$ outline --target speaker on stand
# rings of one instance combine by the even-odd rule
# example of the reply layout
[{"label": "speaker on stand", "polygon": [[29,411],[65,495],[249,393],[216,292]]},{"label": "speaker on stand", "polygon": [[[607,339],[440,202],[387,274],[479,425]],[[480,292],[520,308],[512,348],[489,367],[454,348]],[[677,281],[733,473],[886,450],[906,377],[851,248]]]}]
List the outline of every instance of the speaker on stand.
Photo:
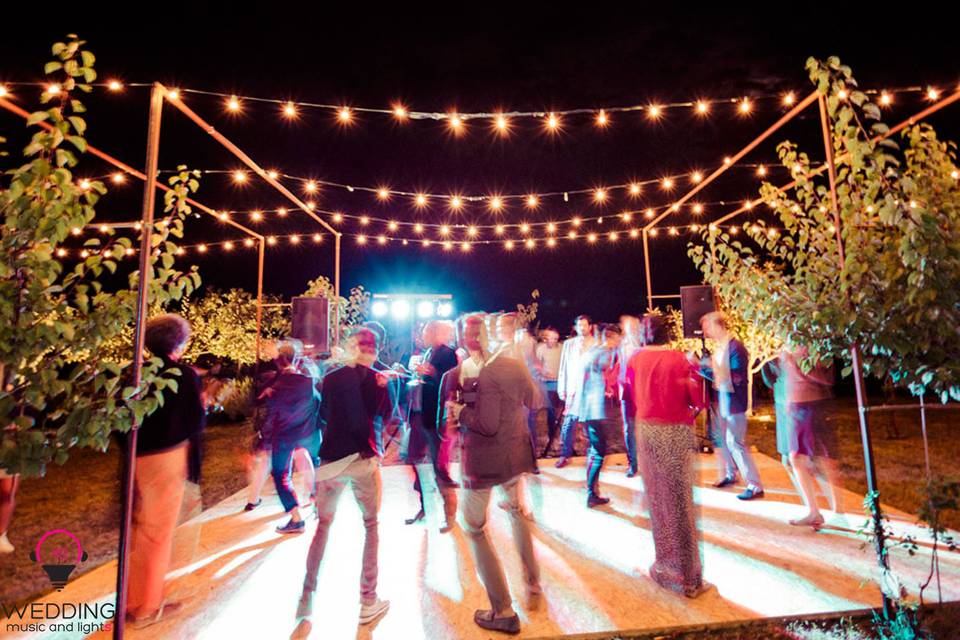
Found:
[{"label": "speaker on stand", "polygon": [[292,298],[292,325],[291,336],[302,341],[306,352],[314,354],[329,354],[330,350],[329,331],[329,301],[322,297],[313,297],[300,296]]}]

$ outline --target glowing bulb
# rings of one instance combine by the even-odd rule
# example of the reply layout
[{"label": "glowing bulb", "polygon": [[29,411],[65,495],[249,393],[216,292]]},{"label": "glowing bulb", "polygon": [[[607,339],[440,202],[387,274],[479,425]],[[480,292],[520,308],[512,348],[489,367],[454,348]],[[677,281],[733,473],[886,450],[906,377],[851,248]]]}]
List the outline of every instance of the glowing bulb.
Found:
[{"label": "glowing bulb", "polygon": [[658,230],[655,228],[654,228],[650,230],[648,235],[651,237],[656,237],[658,234]]},{"label": "glowing bulb", "polygon": [[575,239],[576,237],[576,232],[572,230],[567,232],[567,237],[571,239]]},{"label": "glowing bulb", "polygon": [[675,212],[679,211],[680,207],[681,206],[677,203],[674,203],[670,208],[671,211]]},{"label": "glowing bulb", "polygon": [[415,200],[416,206],[421,208],[427,206],[427,199],[426,195],[422,194],[417,194]]},{"label": "glowing bulb", "polygon": [[694,205],[692,209],[693,213],[698,215],[703,213],[704,208],[702,204],[698,203]]},{"label": "glowing bulb", "polygon": [[312,239],[314,243],[321,243],[322,241],[322,236],[320,233],[317,233],[313,234]]},{"label": "glowing bulb", "polygon": [[598,237],[596,233],[588,233],[587,238],[588,242],[592,243],[596,242]]},{"label": "glowing bulb", "polygon": [[464,127],[464,123],[462,118],[458,114],[454,113],[450,113],[447,117],[450,126],[456,135],[457,134],[461,133]]},{"label": "glowing bulb", "polygon": [[635,196],[639,195],[642,189],[640,184],[636,183],[632,183],[629,187],[629,191],[630,195]]},{"label": "glowing bulb", "polygon": [[472,237],[476,237],[478,234],[478,229],[474,226],[470,226],[467,231],[468,236]]},{"label": "glowing bulb", "polygon": [[9,95],[9,91],[6,86],[2,85],[0,85],[0,98],[3,98]]},{"label": "glowing bulb", "polygon": [[605,111],[601,110],[597,115],[596,120],[597,125],[601,127],[606,127],[609,123],[609,119]]},{"label": "glowing bulb", "polygon": [[676,236],[678,233],[676,227],[670,227],[668,231],[669,235],[674,236]]},{"label": "glowing bulb", "polygon": [[123,173],[117,172],[112,175],[111,180],[116,184],[121,184],[125,182],[126,178]]},{"label": "glowing bulb", "polygon": [[550,113],[547,117],[546,124],[547,128],[552,131],[556,131],[559,127],[560,121],[556,114]]},{"label": "glowing bulb", "polygon": [[462,208],[463,204],[462,197],[455,195],[449,199],[449,204],[450,208],[454,210],[458,210]]},{"label": "glowing bulb", "polygon": [[399,103],[394,103],[393,108],[393,113],[395,117],[399,120],[405,120],[408,116],[408,110],[403,104]]},{"label": "glowing bulb", "polygon": [[234,96],[229,98],[227,105],[228,110],[234,112],[239,112],[241,106],[239,100]]},{"label": "glowing bulb", "polygon": [[649,209],[646,209],[644,214],[647,219],[651,219],[655,216],[654,211],[652,208],[647,208]]},{"label": "glowing bulb", "polygon": [[773,238],[777,236],[777,230],[773,228],[770,228],[768,232],[768,237]]},{"label": "glowing bulb", "polygon": [[297,115],[297,109],[296,105],[292,102],[287,102],[283,108],[283,113],[286,117],[291,118],[295,118]]},{"label": "glowing bulb", "polygon": [[744,207],[748,210],[752,209],[754,206],[754,202],[750,201],[746,201],[744,204]]},{"label": "glowing bulb", "polygon": [[530,229],[530,225],[527,223],[522,223],[520,226],[520,232],[524,234],[529,233]]},{"label": "glowing bulb", "polygon": [[462,242],[460,246],[461,246],[461,250],[465,252],[470,250],[472,245],[468,242]]},{"label": "glowing bulb", "polygon": [[233,173],[233,178],[236,183],[244,183],[247,178],[246,173],[238,170]]},{"label": "glowing bulb", "polygon": [[841,100],[846,100],[848,97],[848,92],[844,89],[840,89],[837,93],[837,97]]},{"label": "glowing bulb", "polygon": [[929,100],[934,101],[938,99],[941,93],[935,88],[931,88],[927,91],[926,95]]},{"label": "glowing bulb", "polygon": [[694,171],[691,176],[691,180],[695,183],[699,183],[703,181],[703,176],[701,172],[697,171]]},{"label": "glowing bulb", "polygon": [[954,170],[950,174],[953,179],[960,179],[960,171]]},{"label": "glowing bulb", "polygon": [[[220,213],[219,217],[221,221],[227,221],[231,218],[228,212],[225,211]],[[162,225],[163,221],[161,221]]]},{"label": "glowing bulb", "polygon": [[723,164],[726,165],[730,165],[732,162],[732,158],[728,156],[723,159]]},{"label": "glowing bulb", "polygon": [[379,245],[384,245],[387,243],[387,237],[383,235],[379,235],[377,239]]},{"label": "glowing bulb", "polygon": [[59,248],[56,253],[58,257],[64,257],[67,255],[67,251],[63,248]]},{"label": "glowing bulb", "polygon": [[507,240],[504,244],[505,249],[510,250],[514,249],[514,242],[511,240]]},{"label": "glowing bulb", "polygon": [[367,226],[370,222],[370,218],[368,216],[364,215],[365,216],[361,216],[359,220],[361,225]]},{"label": "glowing bulb", "polygon": [[618,234],[615,232],[609,232],[608,237],[609,241],[614,242],[618,240]]},{"label": "glowing bulb", "polygon": [[84,190],[88,190],[90,188],[91,184],[89,180],[87,179],[83,179],[79,184],[80,189]]},{"label": "glowing bulb", "polygon": [[104,224],[99,226],[99,231],[102,233],[108,233],[110,229],[108,225]]},{"label": "glowing bulb", "polygon": [[89,257],[90,254],[88,250],[84,249],[85,250],[82,250],[80,254],[81,258],[85,258]]},{"label": "glowing bulb", "polygon": [[495,116],[494,122],[496,130],[502,135],[508,133],[509,129],[509,122],[506,116],[499,114]]},{"label": "glowing bulb", "polygon": [[796,99],[794,92],[787,92],[783,97],[783,105],[790,106],[794,104]]},{"label": "glowing bulb", "polygon": [[696,103],[696,110],[698,114],[703,115],[707,114],[709,110],[708,104],[704,101],[701,100]]},{"label": "glowing bulb", "polygon": [[527,249],[533,249],[535,246],[535,241],[532,239],[527,239],[524,244]]},{"label": "glowing bulb", "polygon": [[419,234],[424,232],[424,228],[423,224],[419,223],[416,223],[414,226],[414,231]]},{"label": "glowing bulb", "polygon": [[739,232],[739,228],[737,227],[732,227],[730,230],[730,234],[733,235],[737,235]]},{"label": "glowing bulb", "polygon": [[377,190],[377,197],[382,201],[388,200],[390,196],[390,193],[388,189],[382,187]]},{"label": "glowing bulb", "polygon": [[390,221],[388,225],[388,229],[391,231],[397,231],[399,226],[397,222],[395,221]]},{"label": "glowing bulb", "polygon": [[632,219],[632,214],[629,212],[623,212],[621,215],[622,220],[625,222],[630,222]]},{"label": "glowing bulb", "polygon": [[489,208],[493,211],[497,212],[503,209],[503,201],[499,196],[495,196],[489,199]]},{"label": "glowing bulb", "polygon": [[745,97],[740,103],[739,108],[740,113],[745,114],[749,113],[752,109],[752,105],[750,101]]},{"label": "glowing bulb", "polygon": [[61,88],[59,84],[51,84],[47,86],[46,91],[47,94],[52,96],[55,95],[59,95],[61,92]]},{"label": "glowing bulb", "polygon": [[248,248],[250,248],[254,246],[254,240],[250,238],[246,238],[244,241],[244,246]]},{"label": "glowing bulb", "polygon": [[526,200],[526,204],[528,208],[536,208],[539,204],[539,198],[535,195],[529,195]]},{"label": "glowing bulb", "polygon": [[119,81],[115,79],[108,82],[108,89],[115,92],[123,90],[123,84]]},{"label": "glowing bulb", "polygon": [[428,247],[431,245],[431,241],[428,239],[424,239],[421,243],[423,247]]},{"label": "glowing bulb", "polygon": [[206,244],[200,244],[197,248],[199,253],[204,253],[206,252],[208,248]]},{"label": "glowing bulb", "polygon": [[452,250],[453,246],[453,243],[449,241],[444,241],[443,246],[444,250],[448,250],[446,251]]},{"label": "glowing bulb", "polygon": [[356,240],[357,244],[363,245],[366,244],[367,239],[365,235],[357,235]]},{"label": "glowing bulb", "polygon": [[652,119],[656,119],[661,116],[662,108],[657,105],[652,105],[647,108],[648,116]]},{"label": "glowing bulb", "polygon": [[309,193],[313,193],[317,191],[317,184],[314,180],[310,180],[305,183],[304,187],[305,191]]},{"label": "glowing bulb", "polygon": [[637,229],[631,229],[629,233],[629,234],[631,238],[635,238],[639,237],[639,230]]},{"label": "glowing bulb", "polygon": [[882,92],[880,97],[880,101],[883,106],[889,106],[892,102],[892,95],[886,92]]},{"label": "glowing bulb", "polygon": [[336,223],[342,223],[344,218],[342,214],[340,213],[335,213],[332,217],[333,222]]},{"label": "glowing bulb", "polygon": [[287,211],[285,207],[281,207],[277,209],[277,213],[280,217],[284,217],[287,215]]},{"label": "glowing bulb", "polygon": [[556,239],[551,237],[552,238],[548,238],[546,242],[547,246],[552,248],[556,246]]},{"label": "glowing bulb", "polygon": [[227,251],[231,251],[235,248],[233,242],[228,241],[224,243],[224,249]]},{"label": "glowing bulb", "polygon": [[762,177],[766,175],[767,174],[767,170],[765,166],[764,165],[760,165],[757,169],[757,175]]},{"label": "glowing bulb", "polygon": [[556,227],[555,223],[551,222],[547,224],[547,229],[548,233],[555,233],[556,231]]},{"label": "glowing bulb", "polygon": [[275,170],[271,170],[267,171],[267,176],[272,180],[277,180],[279,177],[279,172]]},{"label": "glowing bulb", "polygon": [[699,227],[700,228],[698,224],[692,224],[691,226],[690,224],[690,229],[692,232],[696,232],[699,231]]},{"label": "glowing bulb", "polygon": [[669,190],[673,188],[674,184],[673,180],[670,178],[664,178],[661,183],[662,188],[665,190]]},{"label": "glowing bulb", "polygon": [[572,226],[576,227],[580,227],[582,220],[578,217],[574,217],[571,221]]},{"label": "glowing bulb", "polygon": [[349,123],[352,119],[352,114],[351,110],[347,107],[341,107],[338,111],[338,118],[341,123]]},{"label": "glowing bulb", "polygon": [[502,235],[505,231],[505,226],[501,224],[497,224],[495,228],[495,233],[498,235]]},{"label": "glowing bulb", "polygon": [[607,193],[606,190],[601,188],[602,189],[596,189],[594,193],[594,200],[599,203],[601,203],[605,201],[607,197]]},{"label": "glowing bulb", "polygon": [[261,212],[257,211],[253,211],[251,214],[251,218],[252,220],[257,222],[261,221],[263,217]]},{"label": "glowing bulb", "polygon": [[450,227],[447,225],[442,225],[439,231],[442,236],[446,236],[450,234]]}]

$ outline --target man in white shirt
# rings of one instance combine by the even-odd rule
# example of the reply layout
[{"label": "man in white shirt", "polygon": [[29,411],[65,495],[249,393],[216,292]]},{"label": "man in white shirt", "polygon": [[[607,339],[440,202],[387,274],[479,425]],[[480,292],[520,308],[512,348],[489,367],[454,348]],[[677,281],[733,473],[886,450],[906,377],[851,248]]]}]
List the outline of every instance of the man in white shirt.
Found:
[{"label": "man in white shirt", "polygon": [[[536,379],[541,383],[547,412],[548,430],[548,442],[552,441],[556,436],[558,425],[556,419],[556,411],[559,406],[559,399],[557,391],[557,383],[560,367],[562,348],[559,342],[559,333],[551,326],[541,332],[542,342],[536,346],[535,355],[535,361],[537,373]],[[545,457],[547,453],[545,449],[540,457]]]},{"label": "man in white shirt", "polygon": [[561,432],[561,455],[555,466],[560,469],[568,465],[570,457],[574,455],[575,430],[582,412],[584,373],[584,356],[596,343],[593,326],[589,317],[582,314],[575,319],[574,327],[577,335],[565,341],[562,348],[557,390],[559,398],[565,404]]}]

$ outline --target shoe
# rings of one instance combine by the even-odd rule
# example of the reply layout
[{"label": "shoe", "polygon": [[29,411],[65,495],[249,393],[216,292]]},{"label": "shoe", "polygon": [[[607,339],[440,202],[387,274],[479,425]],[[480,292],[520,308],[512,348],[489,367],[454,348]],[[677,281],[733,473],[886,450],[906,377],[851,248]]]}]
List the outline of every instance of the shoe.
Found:
[{"label": "shoe", "polygon": [[736,477],[728,476],[712,484],[716,488],[724,488],[728,486],[733,485],[736,481]]},{"label": "shoe", "polygon": [[476,610],[474,617],[475,623],[482,628],[489,630],[512,634],[519,634],[520,630],[520,623],[519,618],[515,613],[513,616],[498,618],[495,617],[495,612],[491,610]]},{"label": "shoe", "polygon": [[561,456],[557,461],[554,466],[559,469],[562,468],[566,467],[569,463],[569,459],[565,456]]},{"label": "shoe", "polygon": [[636,469],[631,468],[626,471],[625,475],[626,476],[624,477],[631,478],[635,477],[638,473]]},{"label": "shoe", "polygon": [[276,532],[283,534],[299,534],[305,532],[305,521],[302,520],[295,523],[292,519],[284,525],[276,527]]},{"label": "shoe", "polygon": [[249,502],[245,505],[244,510],[245,512],[249,512],[261,505],[262,501],[262,499],[258,499],[256,503],[249,503]]},{"label": "shoe", "polygon": [[535,475],[540,475],[541,472],[539,468],[535,466],[532,472]]},{"label": "shoe", "polygon": [[374,603],[361,605],[360,615],[359,620],[360,624],[368,624],[387,612],[389,608],[390,604],[388,600],[382,600],[378,598]]},{"label": "shoe", "polygon": [[4,535],[0,535],[0,553],[11,553],[16,549],[10,542],[8,538],[6,533],[2,534]]},{"label": "shoe", "polygon": [[588,497],[587,504],[588,508],[593,508],[604,505],[608,504],[610,501],[610,499],[596,494],[590,494]]},{"label": "shoe", "polygon": [[803,518],[797,519],[792,519],[788,520],[788,524],[795,526],[809,526],[815,529],[817,529],[824,524],[824,519],[822,515],[818,513],[819,514],[809,514]]},{"label": "shoe", "polygon": [[127,621],[132,629],[142,629],[153,625],[176,614],[182,608],[182,604],[178,602],[173,602],[169,603],[163,603],[159,609],[154,614],[138,618],[127,613]]},{"label": "shoe", "polygon": [[415,516],[405,519],[405,525],[411,525],[423,521],[425,517],[425,512],[421,509]]},{"label": "shoe", "polygon": [[694,599],[713,589],[714,585],[705,581],[700,583],[700,585],[696,587],[685,587],[683,591],[684,594],[687,598]]},{"label": "shoe", "polygon": [[764,497],[764,493],[763,489],[757,489],[752,487],[748,487],[745,491],[737,495],[737,498],[745,501]]}]

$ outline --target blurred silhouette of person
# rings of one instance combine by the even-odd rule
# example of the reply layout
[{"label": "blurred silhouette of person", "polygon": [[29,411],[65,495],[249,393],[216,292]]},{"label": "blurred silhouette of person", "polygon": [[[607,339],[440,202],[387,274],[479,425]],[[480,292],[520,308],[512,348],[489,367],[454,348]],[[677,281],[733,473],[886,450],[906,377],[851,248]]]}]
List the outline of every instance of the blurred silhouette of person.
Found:
[{"label": "blurred silhouette of person", "polygon": [[631,392],[626,384],[627,365],[632,357],[642,346],[641,326],[640,319],[634,316],[624,315],[620,319],[620,327],[622,335],[618,356],[618,398],[620,405],[623,428],[623,439],[628,461],[628,467],[625,475],[629,478],[636,477],[638,470],[636,448],[636,442],[635,409]]},{"label": "blurred silhouette of person", "polygon": [[[547,438],[548,444],[556,438],[559,425],[557,419],[560,403],[557,391],[557,380],[559,373],[562,348],[559,343],[559,333],[552,327],[548,327],[541,332],[542,342],[536,346],[535,357],[538,374],[538,380],[542,386],[542,391],[547,412],[547,421],[548,429]],[[548,452],[546,447],[539,457],[546,457]]]},{"label": "blurred silhouette of person", "polygon": [[568,339],[563,343],[558,381],[558,396],[564,404],[563,419],[560,432],[561,446],[560,457],[556,463],[557,468],[564,468],[575,453],[574,448],[576,436],[576,429],[583,411],[582,404],[584,373],[584,356],[596,343],[593,326],[589,317],[584,314],[576,318],[574,324],[576,336]]},{"label": "blurred silhouette of person", "polygon": [[583,355],[584,380],[579,418],[585,423],[589,444],[587,460],[587,506],[591,508],[609,503],[609,498],[603,497],[599,492],[599,478],[606,452],[606,435],[603,428],[604,420],[610,417],[608,409],[617,391],[617,355],[621,337],[619,328],[615,325],[603,325],[600,332],[600,341]]}]

